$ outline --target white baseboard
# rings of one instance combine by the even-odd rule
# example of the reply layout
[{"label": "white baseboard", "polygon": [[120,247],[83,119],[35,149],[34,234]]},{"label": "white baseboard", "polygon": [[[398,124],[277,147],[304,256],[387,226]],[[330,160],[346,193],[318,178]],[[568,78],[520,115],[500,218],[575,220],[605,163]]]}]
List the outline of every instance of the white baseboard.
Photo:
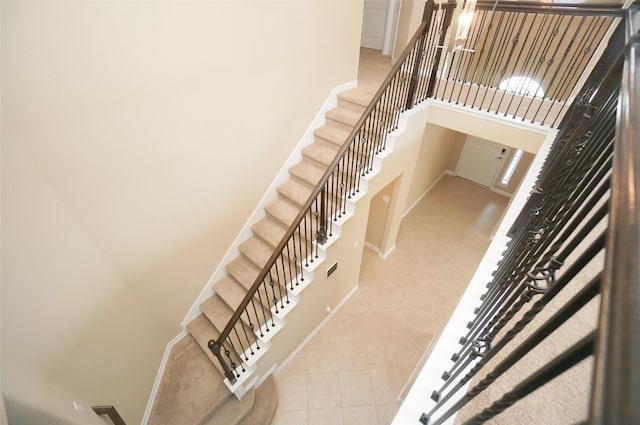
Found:
[{"label": "white baseboard", "polygon": [[202,290],[180,325],[186,330],[186,325],[200,314],[199,305],[215,293],[213,285],[227,274],[224,266],[240,254],[238,246],[253,235],[251,226],[266,216],[264,208],[266,204],[277,197],[277,187],[289,178],[288,169],[302,159],[302,149],[312,143],[314,139],[314,130],[326,123],[325,113],[331,109],[337,107],[337,94],[357,86],[357,81],[355,80],[335,87],[331,92],[287,160],[273,181],[263,197],[221,261],[215,271]]},{"label": "white baseboard", "polygon": [[154,402],[167,364],[170,353],[174,345],[188,333],[184,330],[177,335],[168,343],[166,347],[159,367],[156,376],[145,410],[141,424],[146,425],[148,422],[151,411],[153,407]]}]

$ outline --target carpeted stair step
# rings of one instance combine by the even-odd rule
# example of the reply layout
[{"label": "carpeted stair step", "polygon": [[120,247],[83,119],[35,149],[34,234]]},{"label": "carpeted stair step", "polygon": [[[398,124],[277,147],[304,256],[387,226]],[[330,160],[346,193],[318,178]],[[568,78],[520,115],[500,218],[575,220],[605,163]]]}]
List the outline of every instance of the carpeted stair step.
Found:
[{"label": "carpeted stair step", "polygon": [[283,225],[283,227],[288,228],[297,216],[300,210],[300,209],[285,200],[280,198],[276,198],[276,199],[265,206],[266,212],[277,221]]},{"label": "carpeted stair step", "polygon": [[[274,380],[273,375],[271,375],[257,388],[253,408],[251,411],[238,425],[266,425],[271,424],[277,407],[278,401],[277,391]],[[209,425],[213,424],[205,424]]]},{"label": "carpeted stair step", "polygon": [[211,416],[204,420],[200,425],[240,425],[252,410],[254,408],[256,395],[256,391],[253,387],[239,401],[236,397],[231,397],[224,402]]},{"label": "carpeted stair step", "polygon": [[230,392],[223,382],[223,378],[191,335],[186,335],[174,345],[170,353],[148,422],[149,425],[198,425],[230,398]]},{"label": "carpeted stair step", "polygon": [[254,283],[259,274],[260,270],[259,268],[244,256],[239,256],[230,262],[226,267],[227,272],[248,291]]},{"label": "carpeted stair step", "polygon": [[216,294],[210,297],[200,305],[200,309],[210,322],[211,322],[218,332],[222,332],[233,314],[233,312],[229,306]]},{"label": "carpeted stair step", "polygon": [[337,127],[349,132],[351,131],[361,117],[362,113],[341,107],[337,107],[330,110],[325,114],[327,124]]},{"label": "carpeted stair step", "polygon": [[325,167],[329,166],[335,158],[340,148],[336,145],[332,143],[320,140],[319,140],[302,149],[303,156]]},{"label": "carpeted stair step", "polygon": [[239,249],[243,255],[244,255],[258,267],[263,268],[273,253],[274,248],[257,237],[255,236],[240,244]]},{"label": "carpeted stair step", "polygon": [[338,106],[361,114],[363,113],[370,102],[375,93],[357,87],[338,94]]},{"label": "carpeted stair step", "polygon": [[267,243],[274,247],[278,245],[278,244],[284,236],[287,230],[280,222],[268,216],[255,223],[252,227],[252,232]]},{"label": "carpeted stair step", "polygon": [[295,180],[290,179],[285,182],[277,187],[277,191],[280,196],[284,197],[291,202],[300,208],[306,203],[310,196],[312,192],[312,188]]},{"label": "carpeted stair step", "polygon": [[346,142],[350,132],[334,126],[329,125],[325,125],[316,129],[314,132],[315,139],[329,142],[334,144],[340,147]]},{"label": "carpeted stair step", "polygon": [[211,340],[216,340],[220,334],[209,320],[204,314],[201,314],[187,324],[187,328],[190,333],[199,346],[223,377],[224,375],[224,370],[215,356],[208,347],[208,342]]},{"label": "carpeted stair step", "polygon": [[[246,296],[247,291],[231,277],[227,276],[226,277],[217,282],[215,286],[216,294],[234,311],[236,311]],[[254,296],[251,304],[249,304],[248,313],[241,316],[241,320],[248,326],[254,325],[255,328],[262,326],[265,321],[265,317],[269,316],[258,299]]]},{"label": "carpeted stair step", "polygon": [[304,159],[288,169],[290,174],[290,175],[314,189],[323,176],[326,171],[326,167],[322,166],[316,162],[303,158]]}]

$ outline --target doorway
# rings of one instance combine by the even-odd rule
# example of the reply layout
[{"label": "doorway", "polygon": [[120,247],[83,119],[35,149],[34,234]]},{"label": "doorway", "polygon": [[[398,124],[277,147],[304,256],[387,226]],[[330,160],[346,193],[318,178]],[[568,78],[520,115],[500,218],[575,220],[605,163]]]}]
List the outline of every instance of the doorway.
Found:
[{"label": "doorway", "polygon": [[504,161],[508,154],[509,148],[503,145],[477,137],[469,135],[466,140],[456,167],[455,174],[458,176],[487,188],[492,188],[499,172],[503,167]]},{"label": "doorway", "polygon": [[383,55],[390,57],[395,40],[401,0],[364,0],[361,47],[368,48],[381,51]]}]

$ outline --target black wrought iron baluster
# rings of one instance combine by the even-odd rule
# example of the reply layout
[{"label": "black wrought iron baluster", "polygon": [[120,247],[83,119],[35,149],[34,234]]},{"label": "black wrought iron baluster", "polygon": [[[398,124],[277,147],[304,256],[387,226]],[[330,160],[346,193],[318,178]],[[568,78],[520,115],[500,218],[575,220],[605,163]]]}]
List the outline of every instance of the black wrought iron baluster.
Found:
[{"label": "black wrought iron baluster", "polygon": [[305,266],[309,268],[310,256],[311,258],[311,262],[313,262],[313,253],[310,254],[309,250],[309,246],[312,242],[312,239],[308,236],[310,235],[307,222],[309,217],[308,216],[306,213],[303,219],[304,225],[304,235],[303,239],[305,240],[304,248],[305,246]]},{"label": "black wrought iron baluster", "polygon": [[356,166],[355,165],[357,160],[353,150],[353,146],[357,145],[360,139],[361,135],[361,131],[356,133],[353,140],[352,148],[348,149],[345,154],[347,157],[346,167],[347,171],[345,185],[346,183],[345,190],[346,195],[345,200],[341,214],[346,214],[346,203],[351,197],[351,190],[354,184],[355,176],[354,174]]},{"label": "black wrought iron baluster", "polygon": [[[264,333],[262,329],[262,326],[260,322],[260,318],[258,314],[257,308],[255,304],[255,300],[252,298],[250,303],[254,311],[254,314],[256,319],[257,329],[258,332],[260,337],[264,337]],[[256,326],[254,326],[252,321],[250,319],[250,326],[255,333],[255,330]],[[262,307],[261,305],[261,309],[264,317],[264,312],[264,311]],[[264,318],[265,320],[265,325],[266,323],[266,315]],[[257,348],[260,349],[260,347]]]},{"label": "black wrought iron baluster", "polygon": [[344,179],[345,180],[343,162],[344,164],[344,157],[337,165],[336,171],[337,183],[338,186],[337,191],[338,200],[337,207],[333,213],[333,222],[337,221],[340,216],[343,207],[343,203],[346,202],[345,184]]},{"label": "black wrought iron baluster", "polygon": [[[515,70],[523,50],[520,39],[527,17],[523,14],[516,14],[516,22],[521,22],[515,35],[511,40],[511,49],[509,49],[509,55],[502,65],[502,69],[500,72],[500,79],[493,94],[491,101],[492,105],[495,97],[500,88],[500,83],[515,74]],[[495,110],[496,115],[500,112],[500,108],[507,92],[507,89],[503,90]],[[519,51],[514,62],[510,65],[511,61],[517,49]],[[504,110],[504,116],[508,115],[509,107],[507,106]],[[512,71],[508,71],[510,67]],[[512,103],[509,100],[509,105]]]},{"label": "black wrought iron baluster", "polygon": [[[553,128],[560,117],[564,116],[563,110],[569,106],[569,96],[580,76],[580,70],[584,70],[596,51],[596,46],[600,41],[597,36],[602,30],[602,26],[608,22],[604,19],[593,19],[593,22],[601,25],[596,29],[589,27],[588,32],[590,38],[588,42],[584,43],[585,47],[580,52],[576,51],[578,54],[582,53],[582,56],[578,62],[574,61],[567,78],[566,79],[566,84],[562,87],[558,97],[560,99],[564,99],[564,104],[560,111],[556,116],[551,124]],[[580,101],[579,96],[575,101]],[[602,55],[606,57],[606,52]],[[613,38],[615,41],[615,35]]]},{"label": "black wrought iron baluster", "polygon": [[[523,21],[523,25],[526,21],[528,28],[523,40],[518,39],[517,42],[520,47],[518,56],[514,64],[511,74],[516,75],[516,70],[519,66],[523,53],[528,56],[529,50],[528,45],[531,32],[534,27],[533,23],[536,21],[538,15],[534,13],[530,22],[528,19],[531,14],[525,14]],[[516,98],[515,94],[510,97],[509,105],[505,108],[504,116],[507,116],[514,100]]]},{"label": "black wrought iron baluster", "polygon": [[336,212],[340,207],[339,203],[340,199],[338,196],[338,192],[339,188],[336,181],[337,173],[340,172],[336,169],[330,176],[328,180],[328,185],[330,189],[328,194],[329,198],[329,209],[327,213],[328,220],[327,221],[327,226],[328,236],[331,237],[333,236],[333,222],[336,221],[331,219],[333,216],[335,219]]},{"label": "black wrought iron baluster", "polygon": [[[469,382],[510,342],[536,317],[555,296],[570,283],[569,279],[563,279],[554,290],[544,295],[514,326],[498,343],[484,354],[480,360],[450,391],[445,394],[431,411],[422,415],[421,420],[422,424],[439,425],[443,423],[494,382],[541,342],[554,332],[598,294],[600,287],[600,276],[597,276],[568,301],[565,305],[517,347],[512,351],[489,373],[435,421],[429,421],[455,394]],[[591,247],[596,248],[594,256],[604,248],[604,238]],[[584,264],[585,265],[591,260],[587,260]]]},{"label": "black wrought iron baluster", "polygon": [[[244,353],[244,360],[248,362],[248,357],[246,354],[246,349],[238,332],[237,327],[239,323],[245,333],[245,337],[247,337],[247,342],[249,342],[248,337],[244,328],[242,325],[242,322],[236,322],[233,328],[233,333],[235,334],[236,340],[241,350],[235,350],[235,346],[233,342],[233,338],[229,337],[229,343],[239,355],[241,360]],[[245,371],[243,367],[243,372]]]},{"label": "black wrought iron baluster", "polygon": [[[540,69],[547,61],[545,57],[548,53],[551,45],[556,38],[564,16],[558,15],[551,17],[549,25],[546,29],[542,42],[537,45],[535,52],[531,54],[533,60],[532,67],[529,71],[522,75],[530,80],[539,81],[538,73]],[[513,117],[515,118],[526,97],[524,96],[520,96],[520,100],[516,109],[516,112]],[[522,113],[522,121],[526,120],[526,113]],[[529,107],[534,100],[529,99]]]},{"label": "black wrought iron baluster", "polygon": [[[320,237],[320,231],[319,214],[320,216],[319,207],[319,201],[317,196],[313,203],[315,209],[310,213],[315,217],[316,221],[316,230],[314,234],[315,235],[314,239],[315,243],[315,258],[318,259],[319,255],[318,249],[319,251]],[[312,222],[313,224],[313,219]],[[313,228],[312,231],[313,233]]]},{"label": "black wrought iron baluster", "polygon": [[[467,107],[469,98],[471,94],[473,85],[477,84],[477,90],[480,90],[481,85],[478,73],[482,68],[479,64],[481,62],[486,50],[489,37],[485,36],[479,49],[476,49],[476,53],[471,63],[473,71],[472,77],[468,80],[470,84],[463,104]],[[487,21],[487,32],[483,31],[480,36],[489,34],[492,28],[493,12],[483,11],[479,11],[482,15],[482,19]],[[470,103],[473,106],[475,99],[474,95],[474,101]]]},{"label": "black wrought iron baluster", "polygon": [[[258,300],[261,306],[262,306],[261,310],[265,319],[266,331],[270,333],[269,320],[266,316],[264,305],[269,312],[270,319],[271,317],[272,326],[275,326],[275,324],[273,316],[273,312],[271,311],[267,286],[263,280],[260,286],[256,292],[258,296]],[[260,288],[264,291],[266,300],[266,304],[265,303],[261,294]]]},{"label": "black wrought iron baluster", "polygon": [[[252,342],[246,330],[246,328],[243,323],[242,320],[241,320],[236,323],[240,326],[241,329],[247,342],[248,349],[245,349],[243,344],[241,345],[244,351],[243,352],[245,357],[245,361],[248,361],[249,359],[247,354],[247,350],[249,351],[251,355],[255,354],[252,347]],[[239,335],[238,338],[240,338]],[[245,311],[246,313],[246,308]],[[237,336],[237,331],[236,334]]]},{"label": "black wrought iron baluster", "polygon": [[[295,256],[292,258],[289,248],[289,243],[285,246],[286,254],[286,258],[284,252],[281,255],[282,262],[288,266],[284,269],[289,273],[283,282],[284,282],[286,289],[286,282],[289,282],[291,290],[294,290],[294,281],[296,286],[300,285],[298,281],[297,283],[297,279],[294,274],[294,270],[292,270],[292,263]],[[278,288],[279,288],[281,292],[281,285],[278,284]],[[285,308],[282,305],[281,308]],[[282,300],[282,293],[281,298]]]},{"label": "black wrought iron baluster", "polygon": [[[519,287],[518,291],[508,299],[508,300],[505,304],[496,304],[493,309],[487,312],[481,322],[474,323],[470,332],[471,336],[475,338],[480,328],[489,327],[503,314],[503,310],[511,304],[517,296],[519,292],[523,290],[523,288]],[[531,252],[532,257],[529,258],[538,258],[536,257],[545,251],[542,250],[546,249],[550,240],[548,236],[555,237],[554,233],[549,233],[549,228],[545,231],[548,233],[547,238],[548,242],[539,244],[537,245],[535,250]],[[604,176],[596,174],[596,179],[592,182],[593,174],[598,172],[598,168],[594,168],[589,173],[585,180],[590,183],[591,187],[586,190],[592,189],[601,179]],[[608,155],[605,150],[601,160],[602,164],[601,168],[606,163],[608,163]],[[529,262],[520,270],[525,271],[530,270]],[[521,272],[511,275],[515,276],[518,281],[521,279]],[[495,310],[498,305],[500,305],[502,309],[496,315]],[[565,195],[564,192],[558,195],[557,198],[563,199]],[[577,182],[581,177],[574,178],[574,187]],[[493,317],[492,321],[488,323],[486,322],[488,317]],[[601,173],[606,173],[606,169],[602,169]],[[510,286],[509,293],[514,289]],[[550,217],[554,215],[554,213],[550,213]],[[577,201],[584,201],[581,198]],[[569,196],[568,201],[572,200]],[[577,189],[571,189],[572,192]]]},{"label": "black wrought iron baluster", "polygon": [[[560,37],[559,37],[552,55],[546,62],[546,66],[541,76],[539,78],[540,84],[544,89],[545,84],[548,87],[544,90],[540,100],[540,104],[536,113],[531,117],[531,123],[534,123],[539,110],[543,106],[545,98],[552,87],[554,81],[554,77],[547,85],[545,83],[547,76],[553,65],[556,65],[556,71],[560,65],[556,63],[556,57],[563,40],[564,40],[573,21],[574,17],[568,17],[568,22],[564,21],[563,25],[564,29]],[[535,102],[531,101],[524,114],[525,117]],[[534,93],[533,98],[538,98],[537,93]],[[567,49],[570,48],[573,41],[572,39]],[[564,55],[568,54],[566,49]]]},{"label": "black wrought iron baluster", "polygon": [[[493,12],[487,32],[486,40],[490,39],[488,50],[485,56],[484,63],[481,68],[481,72],[478,81],[478,91],[477,91],[473,101],[470,106],[471,108],[478,107],[478,109],[482,110],[482,100],[479,105],[477,104],[478,96],[482,90],[482,86],[486,90],[489,84],[488,83],[491,68],[490,63],[494,60],[495,56],[494,52],[497,48],[497,36],[502,24],[502,20],[504,19],[504,12]],[[496,18],[496,13],[498,13],[498,22],[494,26],[494,22]]]},{"label": "black wrought iron baluster", "polygon": [[[512,13],[512,19],[509,20],[510,28],[508,32],[508,36],[504,35],[503,49],[500,57],[504,56],[504,52],[508,50],[508,54],[504,60],[500,60],[499,67],[501,68],[497,82],[494,86],[493,94],[489,105],[493,105],[496,96],[499,91],[499,85],[504,79],[514,72],[507,73],[509,66],[519,42],[519,39],[524,25],[525,19],[520,19],[520,14],[516,13]],[[495,108],[495,114],[499,113],[506,90],[503,90],[499,101]],[[519,22],[521,23],[513,35],[513,32]],[[513,67],[514,69],[517,63],[513,63]]]},{"label": "black wrought iron baluster", "polygon": [[[298,226],[297,230],[298,236],[298,250],[297,259],[295,260],[296,268],[296,272],[299,277],[300,282],[304,282],[303,265],[304,250],[303,249],[303,239],[301,234],[302,232],[302,221]],[[295,236],[295,231],[294,234]]]},{"label": "black wrought iron baluster", "polygon": [[[516,14],[512,13],[505,13],[504,23],[496,30],[496,34],[495,36],[498,41],[488,73],[486,83],[487,89],[484,94],[483,99],[480,104],[484,104],[490,92],[492,92],[495,97],[496,90],[488,90],[490,89],[497,88],[503,75],[500,75],[499,69],[503,68],[502,63],[505,56],[505,52],[509,49],[510,43],[505,42],[511,38],[511,34],[517,23]],[[490,111],[492,106],[491,101],[487,106],[487,111]]]},{"label": "black wrought iron baluster", "polygon": [[[585,38],[586,34],[583,30],[583,26],[588,21],[588,17],[582,16],[577,24],[577,28],[573,31],[560,59],[556,66],[556,69],[551,78],[546,91],[545,89],[545,94],[550,101],[555,101],[558,91],[558,87],[563,78],[573,66],[576,55]],[[539,108],[536,114],[536,117],[540,108]]]}]

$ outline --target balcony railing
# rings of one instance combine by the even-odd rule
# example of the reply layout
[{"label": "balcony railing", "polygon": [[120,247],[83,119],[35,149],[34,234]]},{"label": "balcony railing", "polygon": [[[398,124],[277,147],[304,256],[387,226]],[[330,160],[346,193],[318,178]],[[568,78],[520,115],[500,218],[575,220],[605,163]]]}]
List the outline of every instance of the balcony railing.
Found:
[{"label": "balcony railing", "polygon": [[433,97],[448,102],[523,120],[555,126],[559,123],[572,101],[573,91],[598,48],[612,26],[620,20],[623,13],[619,8],[601,5],[551,4],[547,6],[539,3],[514,1],[484,2],[480,1],[477,5],[468,37],[451,48],[447,56],[447,60],[440,63],[438,69],[439,77],[433,90]]},{"label": "balcony railing", "polygon": [[[512,238],[463,336],[440,383],[433,382],[432,405],[418,420],[424,424],[435,425],[449,423],[454,415],[458,415],[456,423],[480,424],[502,415],[504,420],[527,417],[540,423],[640,424],[640,319],[638,312],[640,297],[640,162],[640,70],[639,5],[629,8],[625,26],[620,25],[608,43],[607,54],[602,57],[563,120],[558,135],[538,180],[535,192],[511,232]],[[545,411],[555,410],[554,399],[565,402],[568,395],[579,405],[591,406],[575,417],[575,412],[564,411],[549,421]],[[594,366],[583,361],[595,358]],[[575,373],[579,367],[587,374]],[[600,313],[595,308],[599,301]]]}]

